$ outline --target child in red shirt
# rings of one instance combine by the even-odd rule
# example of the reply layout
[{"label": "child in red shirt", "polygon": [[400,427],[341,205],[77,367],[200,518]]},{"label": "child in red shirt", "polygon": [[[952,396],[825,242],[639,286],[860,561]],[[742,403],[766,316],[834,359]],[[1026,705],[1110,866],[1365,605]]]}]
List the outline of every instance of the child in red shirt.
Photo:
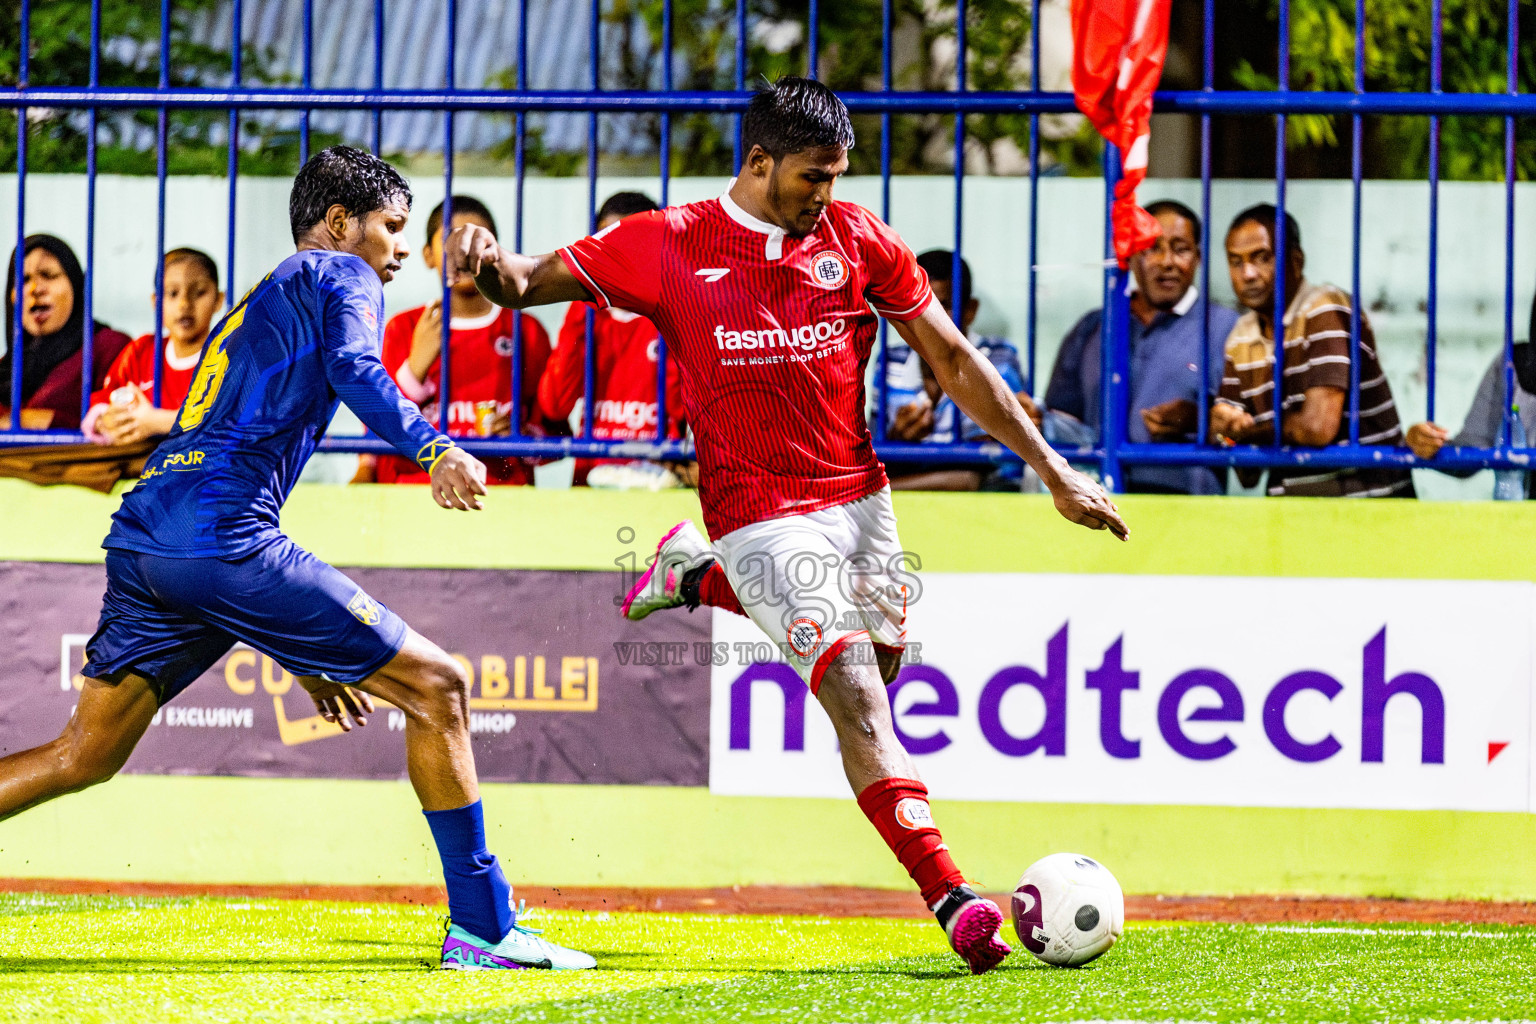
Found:
[{"label": "child in red shirt", "polygon": [[[149,333],[129,343],[110,367],[101,388],[92,393],[92,404],[80,428],[89,439],[101,444],[125,444],[170,433],[193,380],[210,328],[225,299],[219,288],[217,267],[212,258],[198,249],[180,248],[166,252],[163,276],[162,323],[165,339],[160,345]],[[161,398],[158,405],[152,402],[156,359],[163,361]]]},{"label": "child in red shirt", "polygon": [[[534,317],[497,306],[479,294],[472,278],[463,275],[451,283],[449,436],[510,435],[513,324],[521,317],[522,359],[522,416],[524,432],[536,421],[537,390],[551,352],[548,334]],[[438,423],[442,327],[440,299],[391,317],[384,332],[382,361],[404,395],[419,405],[428,422]],[[378,483],[427,483],[429,476],[408,459],[393,454],[376,457],[372,477]],[[486,458],[487,484],[531,484],[533,460]],[[488,208],[470,196],[453,196],[453,227],[476,223],[495,233],[495,222]],[[422,261],[436,274],[441,269],[442,203],[429,216]],[[369,473],[366,456],[354,482],[367,481]]]},{"label": "child in red shirt", "polygon": [[[593,438],[654,441],[657,437],[657,368],[659,332],[649,320],[630,312],[578,302],[570,305],[538,394],[542,415],[550,421],[565,421],[584,395],[587,311],[593,312],[594,375],[593,390]],[[632,214],[658,209],[657,205],[642,193],[620,192],[608,198],[598,212],[597,229],[601,231]],[[673,356],[667,356],[666,403],[670,437],[682,437],[683,408],[681,375]],[[584,486],[593,467],[627,460],[576,459],[573,486]]]}]

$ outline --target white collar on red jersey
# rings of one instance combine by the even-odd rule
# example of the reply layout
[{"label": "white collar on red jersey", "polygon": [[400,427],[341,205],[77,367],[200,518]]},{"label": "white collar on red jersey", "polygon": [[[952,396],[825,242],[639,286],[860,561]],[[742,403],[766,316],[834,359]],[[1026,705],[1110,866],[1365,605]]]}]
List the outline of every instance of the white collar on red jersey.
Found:
[{"label": "white collar on red jersey", "polygon": [[754,217],[741,208],[730,196],[730,189],[737,179],[733,178],[727,187],[726,192],[719,197],[719,203],[726,214],[739,224],[755,232],[767,235],[764,254],[766,261],[776,261],[782,257],[785,234],[783,229]]},{"label": "white collar on red jersey", "polygon": [[501,307],[493,305],[490,311],[478,317],[450,317],[450,330],[471,330],[482,329],[491,325],[498,319],[502,311]]},{"label": "white collar on red jersey", "polygon": [[200,348],[184,358],[175,355],[174,344],[171,340],[167,339],[165,343],[163,352],[165,364],[169,369],[177,371],[185,371],[196,367],[200,361],[202,352]]}]

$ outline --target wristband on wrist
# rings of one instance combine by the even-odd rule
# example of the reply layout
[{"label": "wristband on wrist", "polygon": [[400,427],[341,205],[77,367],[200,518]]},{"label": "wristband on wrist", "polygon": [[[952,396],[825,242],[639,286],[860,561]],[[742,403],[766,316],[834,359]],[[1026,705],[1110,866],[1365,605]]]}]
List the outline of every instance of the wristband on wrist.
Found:
[{"label": "wristband on wrist", "polygon": [[421,448],[415,458],[415,462],[429,474],[433,472],[436,466],[446,454],[456,446],[451,440],[443,436],[439,436]]}]

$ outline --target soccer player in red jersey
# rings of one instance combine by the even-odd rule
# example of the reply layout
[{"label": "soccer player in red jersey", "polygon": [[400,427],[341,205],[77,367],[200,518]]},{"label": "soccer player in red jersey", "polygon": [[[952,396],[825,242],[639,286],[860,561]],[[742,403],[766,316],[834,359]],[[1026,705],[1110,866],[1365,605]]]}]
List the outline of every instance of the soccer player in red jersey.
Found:
[{"label": "soccer player in red jersey", "polygon": [[[538,391],[542,414],[550,420],[565,421],[584,392],[587,312],[592,312],[594,357],[594,438],[649,441],[656,438],[659,334],[654,324],[638,314],[614,307],[597,308],[588,302],[571,303]],[[609,197],[598,210],[596,225],[600,232],[628,216],[658,210],[656,203],[640,192],[621,192]],[[669,354],[667,370],[667,412],[672,436],[681,436],[682,406],[681,380],[675,358]],[[592,467],[625,460],[576,459],[573,485],[585,485]]]},{"label": "soccer player in red jersey", "polygon": [[[80,428],[88,438],[102,444],[126,444],[169,433],[190,387],[214,316],[224,303],[215,262],[205,253],[192,247],[169,250],[164,256],[162,322],[165,339],[158,345],[151,334],[140,336],[123,349],[108,371],[101,387],[93,393],[91,406]],[[161,398],[157,406],[152,400],[156,359],[163,361]]]},{"label": "soccer player in red jersey", "polygon": [[[464,277],[450,283],[450,398],[447,433],[451,436],[486,436],[509,433],[514,322],[520,319],[523,356],[522,415],[524,428],[534,421],[539,383],[552,350],[547,332],[534,317],[499,308],[479,294],[472,279]],[[383,363],[405,396],[418,404],[428,422],[438,422],[442,327],[440,298],[398,314],[386,324],[382,350]],[[390,453],[377,458],[373,478],[380,483],[428,483],[429,474],[405,457]],[[487,484],[533,484],[532,463],[513,458],[487,457]],[[453,227],[474,224],[496,234],[495,220],[486,205],[469,195],[452,197]],[[441,268],[443,203],[429,214],[423,261],[435,275]]]},{"label": "soccer player in red jersey", "polygon": [[687,418],[695,432],[700,468],[700,498],[714,551],[688,522],[666,535],[652,566],[625,601],[630,618],[685,603],[709,603],[746,613],[777,643],[827,711],[839,739],[845,771],[862,809],[920,888],[956,951],[977,974],[995,967],[1010,950],[1000,937],[1001,911],[969,888],[942,840],[912,761],[895,736],[883,684],[895,679],[904,642],[905,598],[903,563],[886,478],[865,422],[864,370],[875,339],[878,312],[932,368],[942,388],[970,418],[1034,467],[1067,520],[1126,539],[1129,530],[1104,491],[1047,446],[1008,387],[938,305],[911,250],[878,217],[830,195],[855,138],[846,108],[830,90],[815,81],[788,77],[755,96],[742,121],[743,166],[725,196],[635,217],[555,253],[531,258],[502,250],[488,233],[470,226],[448,240],[447,257],[496,303],[516,307],[578,299],[630,309],[655,321],[683,369]]}]

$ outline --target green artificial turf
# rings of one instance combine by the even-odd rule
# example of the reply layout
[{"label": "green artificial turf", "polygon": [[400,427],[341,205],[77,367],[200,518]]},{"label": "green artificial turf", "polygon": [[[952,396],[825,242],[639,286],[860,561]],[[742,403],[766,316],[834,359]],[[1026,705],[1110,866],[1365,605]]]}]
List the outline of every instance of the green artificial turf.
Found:
[{"label": "green artificial turf", "polygon": [[540,914],[550,939],[592,951],[601,966],[591,973],[434,971],[441,927],[438,909],[392,904],[0,895],[0,1020],[93,1022],[324,1021],[670,1021],[769,1020],[786,1022],[1168,1020],[1406,1021],[1536,1019],[1536,928],[1398,926],[1315,928],[1209,925],[1132,925],[1117,948],[1084,970],[1052,969],[1018,953],[991,975],[971,979],[943,946],[938,928],[926,921],[579,913]]}]

